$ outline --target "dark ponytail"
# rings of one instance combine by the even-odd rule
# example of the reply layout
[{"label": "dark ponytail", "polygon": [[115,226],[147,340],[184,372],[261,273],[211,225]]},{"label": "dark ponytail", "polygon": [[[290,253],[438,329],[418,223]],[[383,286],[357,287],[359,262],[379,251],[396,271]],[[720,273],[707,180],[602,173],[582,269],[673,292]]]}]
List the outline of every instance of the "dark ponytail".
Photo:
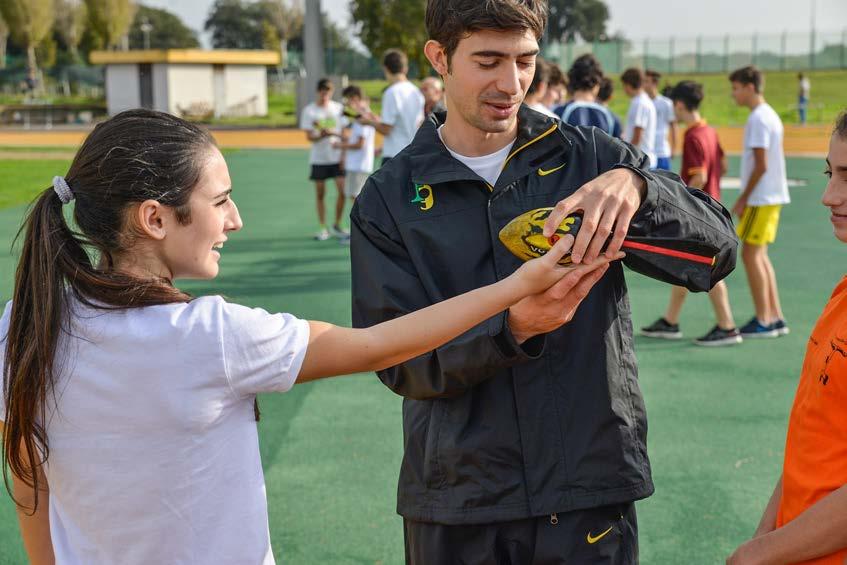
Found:
[{"label": "dark ponytail", "polygon": [[215,144],[209,132],[169,114],[144,110],[133,110],[121,113],[97,126],[81,146],[65,178],[75,198],[73,216],[78,231],[72,230],[65,219],[62,201],[52,187],[45,190],[36,200],[17,236],[24,237],[16,273],[9,330],[6,339],[3,393],[7,409],[3,437],[3,479],[10,494],[9,471],[35,490],[32,512],[37,508],[40,488],[39,471],[49,457],[45,420],[56,376],[61,372],[61,358],[56,355],[61,337],[68,334],[71,298],[98,308],[129,308],[188,301],[191,297],[175,288],[169,279],[139,279],[113,270],[114,256],[129,249],[135,236],[126,222],[128,207],[151,198],[175,209],[178,220],[185,225],[191,221],[188,203],[190,193],[200,178],[205,161]]}]

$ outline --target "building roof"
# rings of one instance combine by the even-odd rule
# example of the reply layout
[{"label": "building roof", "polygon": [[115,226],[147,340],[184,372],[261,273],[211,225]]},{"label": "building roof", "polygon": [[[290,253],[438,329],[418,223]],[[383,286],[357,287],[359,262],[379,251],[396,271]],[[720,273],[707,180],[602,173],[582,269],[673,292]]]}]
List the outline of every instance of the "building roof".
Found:
[{"label": "building roof", "polygon": [[90,64],[126,64],[149,63],[191,64],[222,64],[245,65],[276,65],[280,63],[280,54],[274,51],[266,50],[212,50],[190,49],[170,49],[166,50],[139,50],[117,51],[91,51],[90,56]]}]

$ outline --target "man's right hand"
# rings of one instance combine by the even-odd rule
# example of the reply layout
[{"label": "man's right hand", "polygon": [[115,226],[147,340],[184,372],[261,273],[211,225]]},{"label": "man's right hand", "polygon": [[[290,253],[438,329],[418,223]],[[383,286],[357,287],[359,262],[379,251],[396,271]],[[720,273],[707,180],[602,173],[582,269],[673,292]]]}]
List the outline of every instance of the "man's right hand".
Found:
[{"label": "man's right hand", "polygon": [[[508,309],[508,322],[510,330],[517,342],[521,344],[532,337],[553,331],[571,320],[582,301],[607,270],[610,259],[603,254],[591,262],[576,266],[575,270],[585,272],[576,284],[569,275],[542,293],[528,296]],[[625,254],[620,253],[612,259],[621,259]]]}]

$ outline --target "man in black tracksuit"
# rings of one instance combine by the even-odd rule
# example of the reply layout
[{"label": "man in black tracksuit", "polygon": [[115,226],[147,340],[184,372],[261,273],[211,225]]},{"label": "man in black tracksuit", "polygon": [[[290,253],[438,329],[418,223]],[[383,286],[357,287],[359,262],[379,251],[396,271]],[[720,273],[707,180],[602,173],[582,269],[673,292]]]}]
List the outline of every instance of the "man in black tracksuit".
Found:
[{"label": "man in black tracksuit", "polygon": [[[397,510],[404,518],[407,562],[434,565],[453,563],[637,563],[637,530],[633,502],[653,494],[646,444],[647,420],[637,378],[630,309],[621,261],[617,261],[595,285],[570,320],[554,320],[555,299],[546,298],[500,314],[432,352],[377,374],[388,387],[403,397],[404,455],[400,472]],[[584,210],[586,222],[574,248],[574,259],[595,257],[608,234],[650,237],[660,240],[693,240],[711,249],[716,258],[712,268],[699,273],[685,264],[628,255],[622,262],[635,271],[702,292],[733,270],[737,243],[727,210],[702,192],[687,189],[673,173],[648,171],[649,161],[640,151],[593,128],[572,128],[517,103],[507,129],[498,122],[522,97],[533,72],[521,73],[534,39],[531,24],[497,44],[497,36],[474,31],[456,47],[452,61],[428,42],[427,54],[447,84],[447,125],[444,114],[433,115],[420,129],[412,144],[369,179],[352,212],[353,323],[360,328],[381,322],[504,278],[521,264],[498,240],[499,229],[525,211],[562,202]],[[471,132],[469,124],[486,132],[479,143],[513,131],[509,152],[496,179],[484,180],[457,148],[464,140],[455,131]],[[494,53],[501,68],[513,65],[483,87],[480,106],[463,105],[459,95],[470,72],[454,77],[465,47],[474,49],[467,61]],[[630,216],[613,216],[624,229],[602,231],[610,222],[591,212],[624,194],[634,203]],[[461,11],[485,4],[471,0],[429,0],[427,26],[435,3],[468,3]],[[489,76],[487,59],[478,67],[484,78]],[[487,28],[502,24],[500,15]],[[588,198],[603,192],[605,200]]]}]

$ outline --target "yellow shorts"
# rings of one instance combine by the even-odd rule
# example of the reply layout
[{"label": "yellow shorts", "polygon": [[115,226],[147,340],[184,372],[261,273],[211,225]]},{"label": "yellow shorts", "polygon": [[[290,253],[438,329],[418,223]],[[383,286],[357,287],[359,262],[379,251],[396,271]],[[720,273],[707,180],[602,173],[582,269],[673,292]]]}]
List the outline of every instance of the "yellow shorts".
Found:
[{"label": "yellow shorts", "polygon": [[746,207],[741,219],[736,228],[737,234],[742,242],[754,245],[764,245],[775,242],[779,221],[781,205],[766,205],[762,206],[750,206]]}]

